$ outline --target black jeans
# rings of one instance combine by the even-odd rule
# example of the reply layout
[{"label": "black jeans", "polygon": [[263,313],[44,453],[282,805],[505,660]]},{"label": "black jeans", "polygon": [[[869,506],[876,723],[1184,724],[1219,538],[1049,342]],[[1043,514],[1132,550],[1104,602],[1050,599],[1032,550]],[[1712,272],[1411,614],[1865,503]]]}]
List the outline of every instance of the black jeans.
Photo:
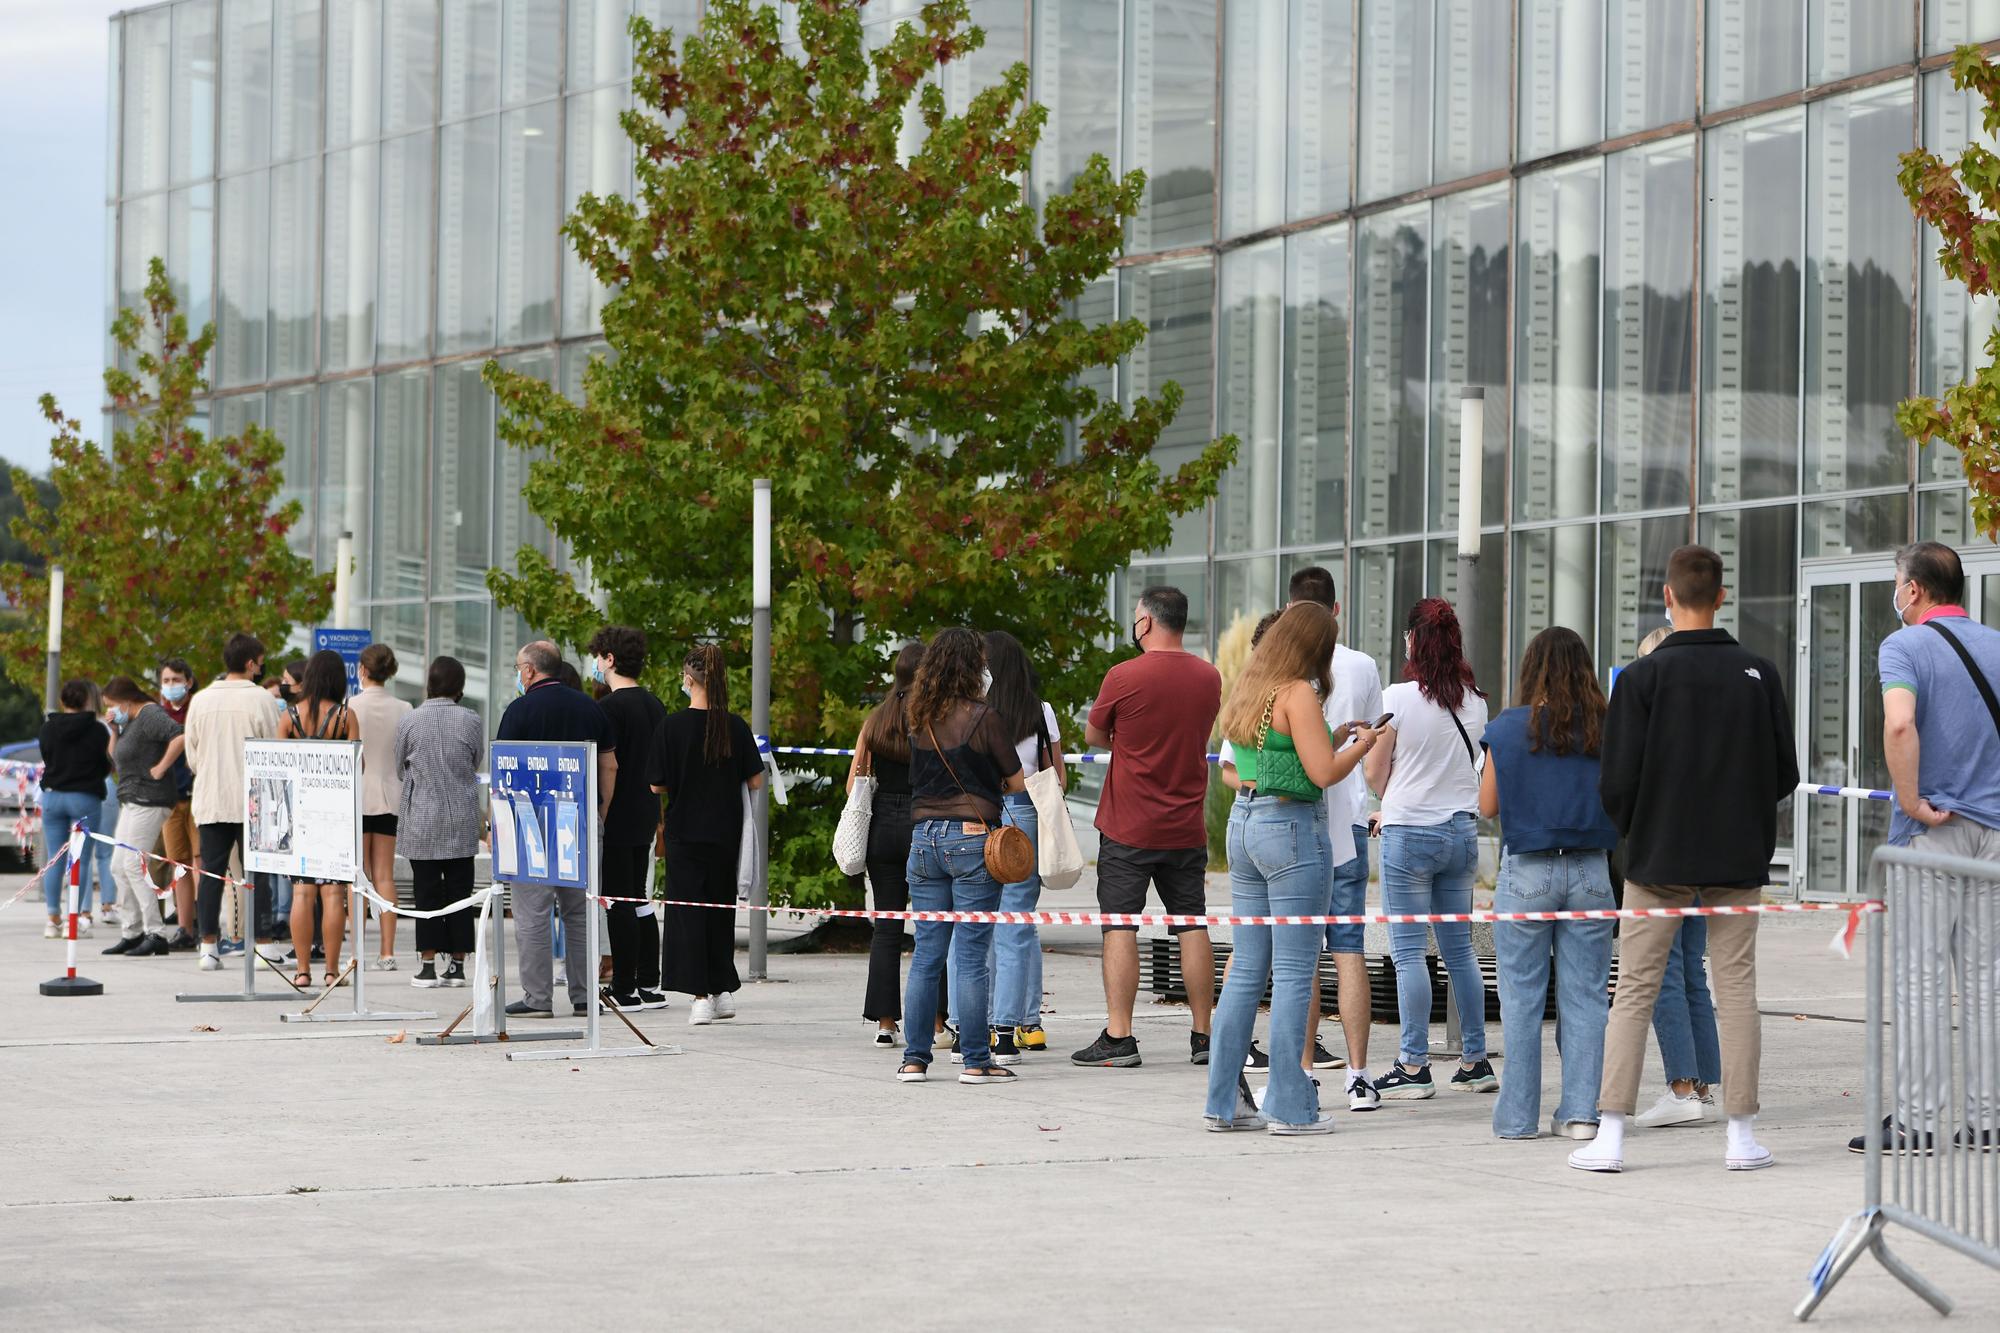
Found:
[{"label": "black jeans", "polygon": [[[907,911],[910,901],[907,867],[912,835],[911,800],[909,793],[876,793],[870,823],[865,876],[877,911]],[[875,920],[873,927],[863,1018],[874,1021],[902,1019],[901,956],[907,923],[900,920]],[[941,981],[939,1019],[944,1018],[946,987]]]},{"label": "black jeans", "polygon": [[[651,911],[639,916],[640,903],[622,901],[607,903],[607,923],[612,966],[612,988],[615,995],[630,996],[636,988],[659,989],[661,956],[658,917]],[[602,848],[601,889],[609,898],[642,898],[646,896],[646,874],[653,850],[650,843],[638,845],[607,845]]]},{"label": "black jeans", "polygon": [[[436,910],[471,895],[474,885],[474,858],[411,859],[413,895],[417,910]],[[416,946],[420,953],[470,954],[475,948],[476,911],[468,907],[443,917],[417,919],[415,923]]]},{"label": "black jeans", "polygon": [[[243,845],[244,827],[241,823],[215,823],[198,825],[199,856],[203,870],[209,873],[200,877],[197,889],[197,911],[198,933],[203,940],[218,936],[224,884],[214,876],[229,875],[231,854]],[[250,876],[253,886],[255,936],[258,942],[270,942],[276,938],[274,918],[275,896],[269,876],[259,873]]]},{"label": "black jeans", "polygon": [[701,843],[667,839],[666,870],[670,898],[718,906],[665,907],[662,937],[662,988],[700,997],[734,993],[742,985],[734,963],[736,882],[741,842],[733,836],[725,843]]}]

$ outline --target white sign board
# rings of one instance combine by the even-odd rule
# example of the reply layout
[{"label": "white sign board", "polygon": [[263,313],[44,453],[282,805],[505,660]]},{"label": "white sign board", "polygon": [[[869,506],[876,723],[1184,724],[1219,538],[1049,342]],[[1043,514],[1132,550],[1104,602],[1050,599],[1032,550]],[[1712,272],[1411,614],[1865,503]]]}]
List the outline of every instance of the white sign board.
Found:
[{"label": "white sign board", "polygon": [[361,746],[353,741],[245,740],[245,833],[243,857],[245,871],[273,873],[316,882],[349,883],[356,881],[361,845]]}]

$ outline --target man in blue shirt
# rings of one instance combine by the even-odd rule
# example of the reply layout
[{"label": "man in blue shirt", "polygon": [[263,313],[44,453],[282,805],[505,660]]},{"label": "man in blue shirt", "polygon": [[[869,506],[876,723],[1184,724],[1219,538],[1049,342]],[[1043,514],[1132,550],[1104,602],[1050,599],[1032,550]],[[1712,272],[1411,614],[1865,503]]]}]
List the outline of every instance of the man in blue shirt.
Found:
[{"label": "man in blue shirt", "polygon": [[[611,800],[617,777],[616,739],[606,715],[588,695],[559,683],[556,674],[562,658],[555,644],[545,640],[525,644],[516,655],[518,697],[507,706],[495,735],[498,741],[593,741],[597,742],[598,817],[601,822]],[[513,886],[513,905],[523,998],[506,1006],[508,1015],[518,1017],[552,1017],[553,976],[551,910],[559,906],[564,928],[566,985],[576,1015],[587,1013],[590,986],[595,983],[596,960],[587,957],[587,894],[583,889],[517,884]]]},{"label": "man in blue shirt", "polygon": [[[1960,558],[1949,546],[1927,541],[1910,544],[1896,554],[1894,606],[1902,627],[1882,641],[1878,658],[1884,710],[1884,750],[1896,797],[1888,843],[1932,853],[1993,862],[2000,879],[2000,632],[1971,620],[1962,605],[1966,580]],[[1907,1030],[1947,1031],[1954,970],[1961,959],[1970,959],[1965,975],[1993,976],[2000,968],[2000,924],[1976,908],[1962,881],[1924,886],[1931,899],[1913,923],[1898,922],[1897,930],[1918,930],[1913,956],[1924,975],[1918,980],[1896,972],[1895,1020]],[[1897,1044],[1897,1104],[1921,1116],[1921,1124],[1885,1122],[1885,1146],[1891,1151],[1930,1152],[1936,1134],[1954,1132],[1940,1123],[1951,1077],[1940,1052],[1905,1040]],[[1967,1085],[1967,1133],[1985,1148],[2000,1142],[2000,1096],[1990,1074]],[[1963,1030],[1988,1031],[2000,1015],[1989,1014]],[[1992,1005],[1991,988],[1963,1002]],[[1865,1151],[1865,1135],[1848,1144],[1854,1152]]]}]

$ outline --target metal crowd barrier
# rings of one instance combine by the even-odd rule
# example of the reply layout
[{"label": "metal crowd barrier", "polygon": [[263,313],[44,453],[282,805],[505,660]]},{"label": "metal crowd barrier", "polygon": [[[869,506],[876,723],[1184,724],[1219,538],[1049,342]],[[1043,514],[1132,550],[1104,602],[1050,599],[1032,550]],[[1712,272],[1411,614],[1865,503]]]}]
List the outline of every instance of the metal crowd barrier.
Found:
[{"label": "metal crowd barrier", "polygon": [[1885,911],[1870,931],[1864,1080],[1867,1122],[1863,1209],[1846,1222],[1816,1264],[1809,1291],[1794,1315],[1805,1320],[1861,1255],[1871,1251],[1883,1266],[1941,1314],[1950,1313],[1951,1300],[1889,1250],[1885,1234],[1892,1223],[2000,1270],[2000,863],[1883,847],[1872,860]]}]

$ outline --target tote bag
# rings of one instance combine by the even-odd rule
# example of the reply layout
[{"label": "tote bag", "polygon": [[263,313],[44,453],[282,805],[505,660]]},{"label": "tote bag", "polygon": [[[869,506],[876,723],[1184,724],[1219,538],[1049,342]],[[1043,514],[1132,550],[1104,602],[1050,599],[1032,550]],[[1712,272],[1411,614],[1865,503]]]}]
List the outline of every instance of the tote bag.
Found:
[{"label": "tote bag", "polygon": [[[1026,780],[1025,787],[1037,814],[1037,868],[1045,890],[1059,891],[1069,889],[1079,880],[1083,866],[1083,859],[1061,783],[1051,763],[1040,768]],[[1045,732],[1041,736],[1043,758],[1048,758],[1051,747]]]},{"label": "tote bag", "polygon": [[865,868],[876,781],[871,772],[856,773],[832,838],[833,855],[840,872],[850,876],[862,873]]}]

